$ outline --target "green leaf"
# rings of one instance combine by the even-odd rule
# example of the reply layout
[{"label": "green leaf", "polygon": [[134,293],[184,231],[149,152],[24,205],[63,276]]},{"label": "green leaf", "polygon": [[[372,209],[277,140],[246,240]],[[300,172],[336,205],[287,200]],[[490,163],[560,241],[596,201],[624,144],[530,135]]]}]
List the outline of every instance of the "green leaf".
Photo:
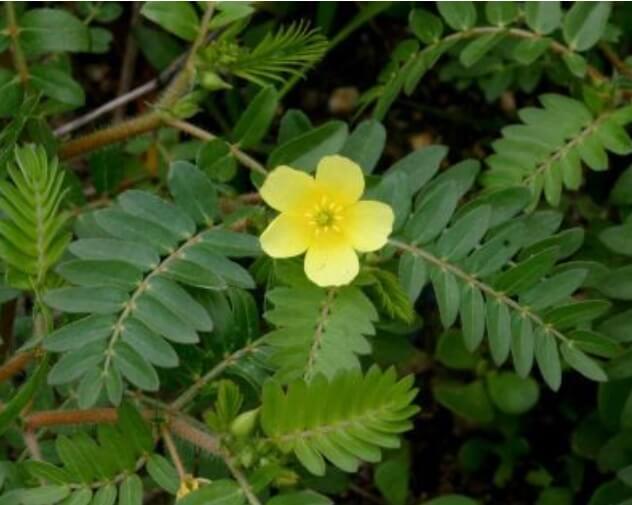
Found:
[{"label": "green leaf", "polygon": [[502,365],[506,360],[510,351],[512,338],[511,329],[511,319],[509,310],[506,304],[499,300],[493,298],[487,300],[486,324],[490,349],[494,363],[498,366]]},{"label": "green leaf", "polygon": [[404,252],[400,258],[398,275],[401,284],[412,302],[416,301],[427,281],[428,272],[425,261],[421,258],[409,252]]},{"label": "green leaf", "polygon": [[102,209],[95,212],[94,217],[98,226],[114,237],[128,241],[140,241],[145,242],[162,253],[166,254],[171,252],[179,242],[180,237],[162,226],[145,219],[135,216],[116,207],[111,207],[106,209]]},{"label": "green leaf", "polygon": [[[255,47],[248,51],[241,51],[239,57],[233,58],[228,62],[226,70],[237,76],[262,86],[275,82],[284,82],[288,76],[302,76],[306,70],[322,57],[327,47],[327,39],[317,30],[311,29],[308,23],[302,22],[294,22],[289,25],[280,27],[275,31],[268,31]],[[210,64],[215,65],[215,61]]]},{"label": "green leaf", "polygon": [[[551,42],[550,39],[544,38],[538,38],[530,39],[530,38],[519,41],[514,47],[512,54],[513,58],[523,65],[530,65],[542,56],[549,47]],[[526,5],[531,5],[535,3],[555,3],[553,2],[530,2]]]},{"label": "green leaf", "polygon": [[95,476],[95,471],[94,462],[90,458],[91,455],[82,450],[81,446],[67,436],[63,435],[57,437],[55,444],[56,451],[65,468],[72,474],[74,478],[86,483],[90,483]]},{"label": "green leaf", "polygon": [[145,191],[133,190],[129,190],[120,195],[117,200],[120,206],[128,213],[163,227],[167,229],[182,240],[190,239],[196,230],[195,222],[181,209],[152,194]]},{"label": "green leaf", "polygon": [[478,288],[472,285],[466,284],[463,288],[461,297],[460,316],[464,340],[466,348],[472,351],[478,348],[484,336],[486,320],[485,317],[485,304],[483,296]]},{"label": "green leaf", "polygon": [[239,233],[228,230],[215,228],[207,231],[201,234],[202,242],[208,246],[211,250],[226,256],[239,258],[244,257],[253,257],[261,255],[260,243],[258,238],[244,233]]},{"label": "green leaf", "polygon": [[73,492],[69,497],[64,500],[63,505],[87,505],[91,504],[93,493],[91,489],[87,488],[83,488]]},{"label": "green leaf", "polygon": [[533,365],[535,349],[533,330],[531,319],[525,316],[514,317],[512,324],[512,334],[511,351],[514,367],[519,376],[526,378],[530,372]]},{"label": "green leaf", "polygon": [[296,137],[311,130],[312,128],[312,124],[308,116],[298,109],[289,109],[282,117],[280,122],[277,143],[279,145],[284,144]]},{"label": "green leaf", "polygon": [[28,460],[23,463],[24,467],[33,477],[51,482],[57,484],[64,484],[71,483],[73,480],[71,475],[63,469],[45,461]]},{"label": "green leaf", "polygon": [[612,305],[606,300],[586,300],[584,301],[570,303],[553,308],[546,313],[544,318],[546,322],[561,330],[568,328],[574,327],[593,320],[607,312]]},{"label": "green leaf", "polygon": [[407,223],[404,230],[407,237],[411,238],[413,243],[424,244],[436,238],[445,228],[456,208],[459,197],[455,183],[451,181],[447,181],[424,195],[415,211]]},{"label": "green leaf", "polygon": [[563,32],[564,38],[572,50],[580,51],[584,51],[595,45],[603,35],[611,10],[611,6],[610,2],[602,1],[604,2],[576,2],[566,14],[564,18]]},{"label": "green leaf", "polygon": [[439,338],[435,352],[435,358],[444,365],[449,368],[457,370],[474,370],[479,359],[470,351],[466,347],[464,339],[462,334],[455,330],[451,330],[442,334]]},{"label": "green leaf", "polygon": [[119,498],[118,505],[142,505],[143,495],[143,487],[141,479],[136,475],[130,475],[124,479],[119,488]]},{"label": "green leaf", "polygon": [[38,391],[48,370],[48,360],[44,359],[38,366],[29,378],[10,399],[5,403],[0,411],[0,434],[5,433],[13,421],[19,416],[22,411]]},{"label": "green leaf", "polygon": [[499,291],[512,295],[524,291],[540,280],[543,276],[551,270],[557,260],[559,251],[558,247],[550,247],[542,251],[519,263],[508,270],[500,274],[494,281],[494,287]]},{"label": "green leaf", "polygon": [[389,505],[405,505],[409,494],[410,468],[410,456],[406,450],[401,450],[392,457],[380,463],[376,468],[374,474],[374,480],[376,486],[384,497]]},{"label": "green leaf", "polygon": [[113,484],[109,483],[99,489],[95,494],[91,505],[114,505],[117,495],[117,487]]},{"label": "green leaf", "polygon": [[95,260],[118,261],[125,262],[138,267],[145,271],[156,268],[160,261],[160,257],[156,250],[148,245],[135,242],[104,238],[84,238],[73,242],[68,246],[71,253],[80,258],[86,260]]},{"label": "green leaf", "polygon": [[303,491],[297,491],[280,494],[266,501],[266,505],[332,505],[333,501],[329,498],[325,496],[310,490]]},{"label": "green leaf", "polygon": [[235,482],[228,480],[217,480],[208,484],[178,500],[178,505],[241,505],[245,503],[245,498],[240,488]]},{"label": "green leaf", "polygon": [[[319,374],[309,384],[301,380],[292,382],[285,391],[275,380],[264,383],[262,396],[261,425],[265,434],[285,452],[293,451],[301,463],[312,473],[321,474],[325,471],[323,457],[344,471],[356,471],[361,460],[379,461],[380,448],[399,446],[397,434],[412,428],[408,418],[419,409],[409,404],[417,393],[412,387],[412,378],[408,377],[398,381],[392,369],[382,373],[377,367],[373,367],[363,376],[359,370],[345,371],[337,374],[330,382]],[[290,416],[298,409],[303,412],[303,416]],[[331,405],[328,409],[323,410],[321,405]],[[307,398],[319,398],[311,403]],[[353,419],[353,424],[347,421]]]},{"label": "green leaf", "polygon": [[424,9],[411,9],[409,16],[409,25],[413,33],[422,41],[427,44],[431,44],[439,40],[443,32],[443,23],[440,18]]},{"label": "green leaf", "polygon": [[51,307],[58,310],[71,313],[85,313],[108,314],[114,313],[120,311],[128,300],[128,296],[127,292],[117,288],[109,287],[69,287],[52,290],[46,293],[44,297],[45,303]]},{"label": "green leaf", "polygon": [[147,463],[147,471],[156,484],[175,496],[179,488],[180,482],[176,471],[172,464],[165,458],[158,454],[152,454]]},{"label": "green leaf", "polygon": [[90,37],[88,29],[81,21],[67,11],[60,9],[39,8],[26,10],[19,20],[19,39],[21,47],[29,54],[36,55],[51,52],[71,52],[88,51],[90,47]]},{"label": "green leaf", "polygon": [[168,185],[177,205],[182,209],[199,224],[204,225],[208,225],[212,223],[218,212],[218,201],[215,188],[210,179],[194,166],[186,162],[177,161],[172,164],[169,171],[168,181]]},{"label": "green leaf", "polygon": [[20,494],[20,503],[23,505],[51,505],[59,502],[65,498],[70,494],[70,487],[63,485],[45,485],[37,488],[23,490]]},{"label": "green leaf", "polygon": [[148,453],[153,450],[154,444],[152,433],[148,424],[143,418],[136,408],[130,402],[123,402],[118,409],[118,425],[127,441],[132,443],[139,454]]},{"label": "green leaf", "polygon": [[437,244],[438,251],[441,256],[452,261],[457,261],[462,259],[468,255],[480,242],[483,238],[489,226],[491,215],[491,207],[486,205],[482,205],[475,208],[460,218],[442,234]]},{"label": "green leaf", "polygon": [[[126,343],[134,349],[137,353],[145,358],[148,362],[157,366],[166,368],[175,367],[179,364],[179,358],[173,347],[160,336],[150,330],[141,322],[134,318],[126,320],[122,336],[122,341]],[[108,334],[110,336],[111,330]]]},{"label": "green leaf", "polygon": [[146,360],[146,359],[137,352],[130,346],[123,342],[117,342],[113,351],[113,363],[125,378],[134,385],[141,389],[149,391],[157,391],[159,386],[159,380],[155,369]]},{"label": "green leaf", "polygon": [[438,402],[451,411],[460,416],[482,424],[490,423],[494,417],[494,411],[483,383],[482,381],[478,380],[468,384],[459,384],[439,383],[434,386],[434,395]]},{"label": "green leaf", "polygon": [[538,1],[526,2],[524,5],[527,25],[534,31],[545,35],[550,33],[560,26],[562,12],[559,1]]},{"label": "green leaf", "polygon": [[228,143],[221,139],[213,139],[203,145],[197,153],[196,162],[197,166],[203,171],[212,179],[221,182],[228,182],[236,175],[237,167],[237,163],[235,158]]},{"label": "green leaf", "polygon": [[589,379],[601,382],[608,380],[605,373],[598,363],[589,357],[579,349],[576,346],[573,342],[566,341],[562,343],[560,347],[561,353],[565,361],[573,368]]},{"label": "green leaf", "polygon": [[570,52],[563,54],[562,58],[568,69],[572,74],[579,78],[583,78],[585,75],[588,67],[588,63],[584,57],[576,53]]},{"label": "green leaf", "polygon": [[586,278],[588,272],[584,269],[571,269],[551,276],[525,292],[520,297],[520,302],[525,305],[530,307],[535,310],[541,310],[562,302],[567,300],[578,288],[582,286]]},{"label": "green leaf", "polygon": [[502,372],[488,375],[487,380],[487,386],[490,397],[492,401],[502,412],[512,415],[519,415],[525,413],[535,406],[539,397],[539,390],[538,385],[532,378],[523,378],[511,372]]},{"label": "green leaf", "polygon": [[370,119],[359,123],[343,145],[340,154],[356,162],[362,169],[365,174],[372,173],[382,154],[386,140],[386,131],[383,125],[378,121]]},{"label": "green leaf", "polygon": [[303,134],[297,136],[273,150],[268,160],[267,167],[274,168],[280,165],[288,165],[294,168],[310,172],[314,171],[319,160],[327,155],[338,153],[345,143],[348,135],[348,129],[346,124],[340,121],[330,121]]},{"label": "green leaf", "polygon": [[159,71],[165,70],[185,49],[178,39],[161,30],[142,25],[136,26],[132,31],[141,51],[152,67]]},{"label": "green leaf", "polygon": [[506,26],[516,19],[519,13],[518,5],[512,1],[488,1],[485,5],[485,13],[488,20],[491,24],[501,27]]},{"label": "green leaf", "polygon": [[61,264],[55,269],[65,280],[76,285],[88,287],[110,286],[129,290],[139,284],[142,279],[142,271],[126,262],[118,261],[94,260],[71,260]]},{"label": "green leaf", "polygon": [[453,325],[458,315],[460,299],[460,292],[458,283],[454,275],[447,271],[442,270],[438,268],[432,268],[431,273],[432,283],[437,300],[441,319],[444,328],[448,328]]},{"label": "green leaf", "polygon": [[441,145],[433,145],[418,149],[408,154],[399,160],[387,170],[387,174],[400,172],[405,173],[409,184],[410,194],[418,192],[437,172],[448,151],[446,147]]},{"label": "green leaf", "polygon": [[213,16],[209,25],[209,30],[216,30],[246,17],[253,13],[255,10],[248,2],[236,1],[234,2],[230,2],[218,3],[215,7],[217,13]]},{"label": "green leaf", "polygon": [[279,95],[274,87],[270,86],[263,88],[250,102],[245,110],[240,117],[233,130],[233,139],[240,147],[245,149],[250,148],[258,144],[263,138],[267,132],[276,113],[279,101]]},{"label": "green leaf", "polygon": [[48,384],[53,385],[64,384],[75,380],[82,376],[101,362],[104,358],[105,343],[101,342],[93,342],[95,343],[85,345],[75,350],[65,353],[53,367],[48,376]]},{"label": "green leaf", "polygon": [[200,23],[199,18],[192,4],[187,2],[169,2],[149,1],[144,4],[141,10],[141,14],[162,27],[169,32],[187,41],[193,41],[197,35]]},{"label": "green leaf", "polygon": [[450,2],[448,1],[437,1],[437,7],[441,15],[450,27],[457,31],[462,31],[472,28],[476,22],[476,10],[473,2],[469,1]]},{"label": "green leaf", "polygon": [[3,68],[0,71],[0,94],[3,98],[0,104],[0,117],[10,117],[16,113],[22,101],[23,95],[23,90],[18,75],[15,73]]},{"label": "green leaf", "polygon": [[461,495],[447,495],[424,502],[420,505],[479,505],[479,502],[465,496]]},{"label": "green leaf", "polygon": [[467,68],[472,66],[478,62],[504,38],[506,34],[500,33],[493,33],[485,34],[468,43],[461,53],[459,59],[462,65]]},{"label": "green leaf", "polygon": [[606,149],[620,155],[625,155],[632,152],[632,140],[626,131],[624,127],[619,124],[614,120],[609,120],[601,123],[596,130],[596,134],[599,140]]},{"label": "green leaf", "polygon": [[67,216],[59,211],[65,196],[63,171],[59,170],[57,159],[49,160],[43,147],[30,145],[15,149],[15,163],[6,164],[11,181],[0,181],[0,210],[6,218],[0,221],[0,256],[9,266],[6,276],[14,286],[27,290],[37,289],[45,282],[48,271],[61,257],[70,238],[66,228]]},{"label": "green leaf", "polygon": [[[265,318],[278,328],[265,337],[272,350],[269,361],[278,366],[277,376],[282,380],[293,380],[299,377],[305,377],[309,380],[320,374],[330,377],[343,370],[358,369],[360,364],[357,355],[371,352],[366,336],[375,332],[372,322],[377,319],[378,315],[373,305],[362,291],[352,285],[335,291],[328,290],[309,285],[294,288],[280,287],[268,291],[267,298],[273,306],[265,314]],[[327,307],[327,311],[323,312],[323,307]]]},{"label": "green leaf", "polygon": [[147,293],[184,321],[188,322],[190,326],[199,331],[211,331],[213,328],[213,323],[207,311],[185,290],[176,283],[166,278],[159,276],[153,276],[149,281],[147,287]]},{"label": "green leaf", "polygon": [[561,382],[561,365],[556,341],[554,336],[547,332],[537,332],[535,338],[535,355],[537,364],[546,383],[555,391],[559,389]]}]

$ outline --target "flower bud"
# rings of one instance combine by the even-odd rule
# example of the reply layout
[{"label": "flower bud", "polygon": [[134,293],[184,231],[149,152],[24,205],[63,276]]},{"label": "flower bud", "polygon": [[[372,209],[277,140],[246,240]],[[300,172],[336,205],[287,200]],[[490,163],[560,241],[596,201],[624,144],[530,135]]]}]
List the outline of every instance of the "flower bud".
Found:
[{"label": "flower bud", "polygon": [[224,81],[217,73],[208,71],[201,74],[201,85],[206,89],[210,91],[214,91],[222,89],[230,89],[231,85]]},{"label": "flower bud", "polygon": [[244,412],[243,412],[234,419],[230,426],[230,430],[233,435],[238,438],[245,437],[251,433],[255,428],[259,412],[259,408]]}]

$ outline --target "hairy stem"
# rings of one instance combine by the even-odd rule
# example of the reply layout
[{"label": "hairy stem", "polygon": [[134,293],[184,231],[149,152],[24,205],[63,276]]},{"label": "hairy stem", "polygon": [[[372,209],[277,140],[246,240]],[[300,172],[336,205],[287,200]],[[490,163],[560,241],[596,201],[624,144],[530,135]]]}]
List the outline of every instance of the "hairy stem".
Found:
[{"label": "hairy stem", "polygon": [[200,30],[197,37],[192,46],[183,68],[167,88],[153,111],[141,116],[103,129],[67,142],[62,145],[59,152],[59,157],[64,160],[70,159],[106,146],[158,128],[164,124],[165,113],[161,111],[172,107],[177,101],[191,86],[195,73],[195,57],[198,50],[207,37],[209,22],[213,12],[213,3],[209,2],[200,26]]},{"label": "hairy stem", "polygon": [[115,423],[118,418],[117,412],[115,408],[95,408],[86,410],[56,410],[35,412],[29,415],[24,419],[27,430],[33,430],[37,428],[48,426],[67,426],[87,424],[100,424]]},{"label": "hairy stem", "polygon": [[15,355],[5,362],[0,368],[0,382],[7,380],[24,370],[36,355],[35,351],[24,351],[26,352],[21,352]]},{"label": "hairy stem", "polygon": [[161,435],[168,453],[176,469],[178,476],[181,481],[185,479],[186,473],[185,469],[174,442],[168,429],[163,427],[161,431]]}]

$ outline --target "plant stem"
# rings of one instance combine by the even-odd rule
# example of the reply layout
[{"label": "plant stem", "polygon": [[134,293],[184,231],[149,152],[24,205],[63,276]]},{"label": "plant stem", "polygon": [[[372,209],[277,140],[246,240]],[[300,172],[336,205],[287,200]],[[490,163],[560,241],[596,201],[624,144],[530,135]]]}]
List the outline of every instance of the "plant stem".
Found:
[{"label": "plant stem", "polygon": [[458,266],[435,256],[422,248],[393,239],[389,239],[389,244],[401,250],[406,251],[427,261],[442,270],[447,271],[462,281],[478,289],[487,295],[506,305],[524,317],[528,318],[538,326],[542,327],[546,333],[554,336],[563,342],[567,342],[568,338],[564,334],[557,330],[550,324],[546,323],[538,314],[529,309],[529,307],[523,306],[505,294],[496,290],[489,285],[463,270]]},{"label": "plant stem", "polygon": [[231,454],[226,451],[222,451],[222,457],[226,465],[242,490],[250,505],[261,505],[261,503],[253,491],[250,484],[245,476],[235,463]]},{"label": "plant stem", "polygon": [[26,352],[21,352],[13,356],[0,367],[0,383],[12,377],[26,368],[26,367],[36,355],[35,351],[24,351]]},{"label": "plant stem", "polygon": [[166,115],[163,111],[172,107],[191,85],[195,74],[195,59],[197,51],[205,40],[208,32],[209,22],[213,12],[213,3],[209,2],[200,25],[200,30],[192,46],[183,68],[167,88],[153,111],[146,114],[103,129],[67,142],[62,145],[59,151],[59,157],[63,160],[67,160],[103,147],[158,128],[163,125]]},{"label": "plant stem", "polygon": [[[205,130],[185,121],[181,120],[170,119],[166,121],[167,124],[201,140],[208,141],[218,138],[217,136]],[[267,175],[267,172],[264,166],[234,145],[229,144],[229,147],[233,155],[245,166],[250,169],[263,175]]]},{"label": "plant stem", "polygon": [[[93,408],[88,410],[41,411],[30,414],[24,419],[25,427],[27,431],[42,427],[83,425],[88,424],[110,424],[118,422],[118,413],[116,408]],[[167,419],[167,427],[172,433],[198,447],[210,453],[220,455],[220,445],[218,439],[212,434],[195,425],[195,421],[179,413],[175,413],[169,409],[165,409],[158,412]],[[141,413],[145,419],[150,420],[155,419],[158,407],[144,410]]]},{"label": "plant stem", "polygon": [[18,73],[22,85],[26,85],[29,78],[29,73],[26,59],[19,42],[19,28],[16,17],[13,2],[7,1],[5,4],[5,10],[7,21],[6,31],[7,30],[11,40],[11,51],[15,67]]},{"label": "plant stem", "polygon": [[[134,30],[140,18],[140,11],[141,3],[137,1],[132,3],[132,14],[128,33],[125,44],[125,48],[117,92],[117,96],[123,96],[128,92],[131,86],[134,75],[134,71],[138,54],[138,47],[134,35]],[[113,117],[115,121],[122,121],[124,114],[124,109],[122,106],[115,109]]]},{"label": "plant stem", "polygon": [[178,69],[186,59],[186,54],[183,54],[172,62],[159,76],[128,92],[123,95],[119,96],[84,115],[74,119],[58,128],[54,132],[55,136],[59,137],[67,134],[124,105],[151,92],[165,83]]},{"label": "plant stem", "polygon": [[163,427],[161,431],[161,435],[165,444],[166,448],[178,474],[178,476],[181,481],[185,479],[186,473],[181,459],[178,453],[177,449],[169,431]]},{"label": "plant stem", "polygon": [[226,357],[203,376],[195,382],[177,398],[170,404],[170,408],[176,410],[180,410],[184,408],[191,402],[204,386],[220,375],[223,371],[246,355],[256,352],[258,347],[263,344],[263,339],[260,338]]}]

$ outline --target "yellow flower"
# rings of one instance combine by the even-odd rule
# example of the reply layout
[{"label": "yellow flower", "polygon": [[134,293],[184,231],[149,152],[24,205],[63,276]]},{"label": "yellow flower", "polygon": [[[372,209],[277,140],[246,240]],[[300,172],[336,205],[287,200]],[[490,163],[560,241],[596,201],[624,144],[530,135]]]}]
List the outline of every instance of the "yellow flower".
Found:
[{"label": "yellow flower", "polygon": [[177,492],[176,501],[180,500],[192,492],[196,491],[200,488],[200,484],[207,484],[211,482],[206,479],[200,478],[196,478],[189,474],[185,474],[182,478],[180,482],[180,486]]},{"label": "yellow flower", "polygon": [[273,258],[286,258],[296,256],[306,252],[304,266],[307,277],[319,286],[338,286],[348,284],[355,278],[359,270],[358,252],[368,252],[377,250],[384,246],[392,229],[394,217],[391,207],[378,201],[360,200],[364,190],[364,176],[359,166],[347,158],[337,155],[323,157],[318,165],[315,178],[304,172],[280,165],[269,174],[260,190],[261,195],[265,202],[280,213],[270,224],[260,237],[263,250]]}]

